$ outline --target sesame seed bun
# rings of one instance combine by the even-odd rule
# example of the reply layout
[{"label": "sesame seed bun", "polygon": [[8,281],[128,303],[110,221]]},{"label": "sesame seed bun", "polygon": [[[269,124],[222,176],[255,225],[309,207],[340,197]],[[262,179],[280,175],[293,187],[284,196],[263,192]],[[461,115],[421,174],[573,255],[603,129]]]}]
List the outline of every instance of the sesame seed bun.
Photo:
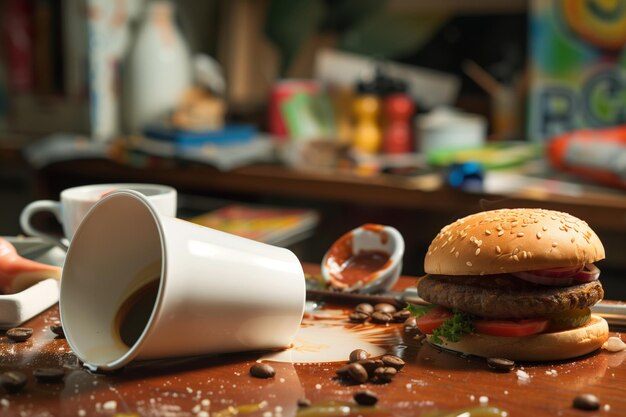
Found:
[{"label": "sesame seed bun", "polygon": [[468,216],[444,227],[431,243],[425,258],[424,270],[429,274],[450,275],[478,275],[506,273],[564,267],[572,267],[595,262],[605,258],[605,253],[602,243],[587,223],[566,213],[541,209],[526,209],[522,208],[487,211]]},{"label": "sesame seed bun", "polygon": [[460,341],[455,343],[444,340],[442,344],[435,344],[429,339],[430,343],[440,347],[465,354],[469,354],[488,358],[493,357],[505,358],[518,361],[547,361],[568,359],[578,357],[592,352],[600,348],[608,338],[608,324],[604,319],[592,314],[590,321],[584,326],[564,331],[517,337],[505,337],[477,334],[464,335]]}]

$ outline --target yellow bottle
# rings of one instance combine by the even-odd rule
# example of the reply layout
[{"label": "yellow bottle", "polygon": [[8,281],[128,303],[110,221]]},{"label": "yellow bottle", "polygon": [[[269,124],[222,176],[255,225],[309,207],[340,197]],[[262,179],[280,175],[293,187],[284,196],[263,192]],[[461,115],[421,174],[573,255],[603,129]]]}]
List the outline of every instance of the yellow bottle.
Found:
[{"label": "yellow bottle", "polygon": [[356,125],[353,138],[353,147],[356,152],[368,154],[377,154],[380,148],[382,140],[382,133],[378,121],[381,106],[379,98],[371,94],[359,95],[355,100],[353,106],[356,119]]}]

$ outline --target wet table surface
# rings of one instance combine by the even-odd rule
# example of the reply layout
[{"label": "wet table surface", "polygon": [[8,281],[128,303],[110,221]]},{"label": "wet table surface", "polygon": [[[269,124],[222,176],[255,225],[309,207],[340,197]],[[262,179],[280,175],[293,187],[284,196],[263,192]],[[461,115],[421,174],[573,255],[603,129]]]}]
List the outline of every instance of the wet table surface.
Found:
[{"label": "wet table surface", "polygon": [[[23,325],[34,329],[34,335],[26,342],[14,343],[0,332],[0,371],[18,370],[28,376],[28,383],[20,393],[12,394],[0,390],[0,416],[136,416],[197,417],[243,415],[256,416],[377,415],[420,416],[436,410],[451,412],[455,416],[463,414],[453,411],[491,405],[507,411],[509,416],[626,416],[626,351],[612,353],[602,350],[577,360],[540,364],[517,364],[513,372],[495,373],[481,358],[465,358],[441,351],[415,339],[416,331],[406,331],[403,324],[350,324],[347,319],[353,305],[327,303],[324,308],[305,318],[292,350],[280,352],[254,352],[133,364],[114,374],[93,374],[82,368],[65,340],[52,333],[49,326],[58,322],[58,307],[53,307]],[[407,364],[391,382],[355,384],[337,378],[335,371],[346,363],[348,353],[358,346],[374,354],[391,353],[402,357]],[[64,381],[59,383],[40,383],[31,375],[36,368],[59,368],[65,371]],[[573,398],[582,393],[596,394],[600,401],[599,411],[585,411],[573,408]],[[276,372],[274,379],[251,378],[249,368],[260,359],[269,360]],[[353,394],[364,389],[374,392],[380,398],[376,407],[354,407]],[[298,400],[307,398],[313,404],[312,408],[298,408]],[[411,286],[416,280],[403,276],[399,287]],[[341,362],[313,362],[342,358]],[[329,401],[336,401],[335,405],[327,407]]]}]

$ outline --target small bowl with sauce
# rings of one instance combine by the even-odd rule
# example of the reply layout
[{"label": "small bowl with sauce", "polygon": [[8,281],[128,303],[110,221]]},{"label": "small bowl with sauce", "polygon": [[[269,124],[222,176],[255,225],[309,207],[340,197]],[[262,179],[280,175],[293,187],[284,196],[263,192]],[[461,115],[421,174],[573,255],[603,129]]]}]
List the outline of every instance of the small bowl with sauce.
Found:
[{"label": "small bowl with sauce", "polygon": [[365,224],[347,233],[338,239],[325,254],[321,267],[322,275],[332,288],[350,292],[355,291],[367,293],[388,290],[398,281],[402,268],[402,258],[405,250],[404,239],[398,230],[389,226],[374,224]]}]

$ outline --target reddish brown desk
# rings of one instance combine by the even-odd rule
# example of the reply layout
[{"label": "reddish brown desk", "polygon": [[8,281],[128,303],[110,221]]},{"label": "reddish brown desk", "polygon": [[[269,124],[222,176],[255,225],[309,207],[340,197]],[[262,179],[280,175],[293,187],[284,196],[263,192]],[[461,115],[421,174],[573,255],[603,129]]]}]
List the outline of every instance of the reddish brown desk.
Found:
[{"label": "reddish brown desk", "polygon": [[[521,373],[495,373],[488,368],[483,360],[458,357],[419,343],[397,323],[383,329],[385,336],[380,343],[387,351],[402,356],[407,364],[391,383],[383,384],[350,385],[335,378],[335,371],[341,363],[307,364],[273,363],[277,376],[269,381],[249,377],[248,370],[262,353],[246,353],[200,358],[163,361],[159,364],[135,364],[115,375],[93,375],[82,369],[64,339],[56,339],[47,326],[58,319],[58,309],[54,307],[25,324],[35,329],[33,337],[25,343],[17,344],[8,341],[5,336],[0,337],[0,371],[19,370],[29,375],[35,367],[63,367],[67,373],[63,384],[39,384],[31,377],[23,392],[16,394],[0,393],[0,414],[4,416],[167,416],[230,416],[234,414],[256,416],[293,416],[297,412],[297,400],[306,396],[314,404],[327,400],[351,401],[352,395],[363,388],[372,389],[379,397],[380,415],[417,416],[430,410],[450,410],[488,404],[508,410],[510,416],[623,416],[626,412],[626,351],[615,353],[600,351],[578,360],[547,364],[527,364],[516,369],[527,373],[529,380]],[[586,412],[572,408],[572,398],[581,393],[594,393],[601,401],[600,412]],[[399,286],[413,285],[414,279],[403,276]]]}]

